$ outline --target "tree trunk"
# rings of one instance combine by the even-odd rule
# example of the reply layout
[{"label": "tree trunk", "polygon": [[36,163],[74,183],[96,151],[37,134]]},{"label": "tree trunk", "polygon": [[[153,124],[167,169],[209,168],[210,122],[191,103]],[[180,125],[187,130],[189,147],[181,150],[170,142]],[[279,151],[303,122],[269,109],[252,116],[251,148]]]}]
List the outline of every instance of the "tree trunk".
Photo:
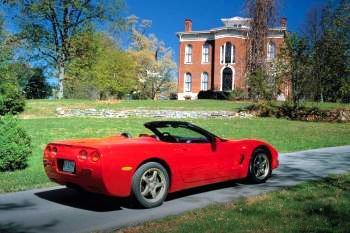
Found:
[{"label": "tree trunk", "polygon": [[65,69],[64,64],[60,63],[62,64],[59,64],[58,72],[59,70],[58,77],[58,83],[59,87],[57,95],[58,99],[62,99],[63,97],[64,92],[63,88],[64,90],[63,84]]}]

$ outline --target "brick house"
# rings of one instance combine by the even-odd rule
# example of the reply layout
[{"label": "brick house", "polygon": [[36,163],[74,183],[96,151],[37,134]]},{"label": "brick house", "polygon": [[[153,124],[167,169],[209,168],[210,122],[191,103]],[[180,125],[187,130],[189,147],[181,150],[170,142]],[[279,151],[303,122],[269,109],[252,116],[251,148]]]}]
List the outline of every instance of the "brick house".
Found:
[{"label": "brick house", "polygon": [[[225,24],[221,27],[202,31],[192,31],[192,22],[189,18],[185,20],[185,32],[178,32],[179,44],[178,89],[178,99],[181,100],[190,98],[195,100],[200,90],[230,91],[237,89],[247,90],[247,86],[245,78],[246,57],[248,41],[247,36],[250,25],[250,18],[234,17],[220,20]],[[287,22],[286,18],[282,18],[279,27],[269,29],[268,41],[266,47],[266,57],[267,61],[273,61],[283,42],[287,31]],[[284,96],[288,96],[288,88],[283,88],[282,92]]]}]

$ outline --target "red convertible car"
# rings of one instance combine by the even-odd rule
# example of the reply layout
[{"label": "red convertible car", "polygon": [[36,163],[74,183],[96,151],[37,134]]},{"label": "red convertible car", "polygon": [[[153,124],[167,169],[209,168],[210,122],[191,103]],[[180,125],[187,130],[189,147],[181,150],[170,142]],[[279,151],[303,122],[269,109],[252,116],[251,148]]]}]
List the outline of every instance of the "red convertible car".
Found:
[{"label": "red convertible car", "polygon": [[157,121],[145,123],[145,127],[154,134],[142,134],[133,139],[128,133],[101,139],[90,139],[59,141],[50,143],[45,147],[43,162],[48,177],[53,181],[69,187],[78,187],[88,192],[101,193],[106,195],[122,197],[134,197],[140,205],[146,208],[154,207],[162,204],[168,193],[199,186],[236,179],[247,178],[256,183],[265,182],[270,176],[273,169],[277,168],[279,164],[277,151],[270,145],[262,141],[254,140],[230,140],[221,138],[199,127],[187,122],[171,121]]}]

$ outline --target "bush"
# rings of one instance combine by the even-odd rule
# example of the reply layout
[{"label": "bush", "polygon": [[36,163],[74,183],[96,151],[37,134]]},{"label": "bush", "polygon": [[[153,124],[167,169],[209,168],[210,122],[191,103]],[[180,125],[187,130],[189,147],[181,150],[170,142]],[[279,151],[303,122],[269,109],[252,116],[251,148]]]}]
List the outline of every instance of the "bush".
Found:
[{"label": "bush", "polygon": [[16,119],[11,116],[7,115],[0,118],[0,140],[1,144],[0,149],[0,172],[8,171],[12,171],[18,169],[24,169],[27,165],[27,161],[28,157],[32,154],[31,143],[30,138],[22,127],[20,127]]},{"label": "bush", "polygon": [[12,114],[14,115],[24,111],[25,101],[23,97],[18,91],[12,90],[5,94],[1,95],[0,96],[0,115],[2,116],[8,114]]},{"label": "bush", "polygon": [[275,106],[271,103],[267,102],[269,103],[261,103],[251,104],[240,109],[239,108],[239,112],[243,112],[245,111],[252,112],[256,113],[254,114],[261,117],[268,117],[275,116],[276,114],[276,106]]},{"label": "bush", "polygon": [[233,91],[229,93],[229,100],[243,100],[248,98],[247,94],[244,90],[240,89],[237,89],[233,90]]},{"label": "bush", "polygon": [[198,94],[198,99],[211,99],[224,100],[228,100],[230,97],[230,92],[216,91],[209,90],[205,91],[200,91]]},{"label": "bush", "polygon": [[246,106],[240,109],[239,112],[249,112],[257,116],[262,117],[269,117],[274,116],[278,118],[285,118],[293,120],[312,121],[337,122],[350,122],[350,111],[345,109],[326,110],[322,110],[316,107],[297,106],[290,103],[286,102],[279,106],[268,102],[269,103],[257,103]]}]

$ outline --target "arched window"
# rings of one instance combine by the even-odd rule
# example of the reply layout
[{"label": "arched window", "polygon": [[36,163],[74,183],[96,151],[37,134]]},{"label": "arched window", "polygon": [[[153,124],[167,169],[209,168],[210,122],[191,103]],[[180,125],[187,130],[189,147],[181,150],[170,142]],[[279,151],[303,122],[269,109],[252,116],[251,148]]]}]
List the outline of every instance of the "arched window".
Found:
[{"label": "arched window", "polygon": [[205,91],[208,90],[208,81],[209,77],[208,79],[208,74],[207,72],[203,72],[201,78],[201,90]]},{"label": "arched window", "polygon": [[187,46],[186,44],[185,51],[185,63],[192,63],[192,45],[188,44]]},{"label": "arched window", "polygon": [[191,92],[192,90],[192,77],[190,73],[186,73],[184,79],[184,91],[187,92]]},{"label": "arched window", "polygon": [[221,64],[226,64],[231,63],[231,64],[235,62],[235,46],[230,43],[231,42],[226,42],[225,44],[221,46],[221,52],[220,50],[221,58]]},{"label": "arched window", "polygon": [[202,63],[209,63],[209,50],[210,46],[209,43],[205,43],[202,48]]},{"label": "arched window", "polygon": [[272,60],[275,59],[276,54],[276,50],[275,45],[272,41],[270,41],[267,46],[267,58],[268,60]]}]

